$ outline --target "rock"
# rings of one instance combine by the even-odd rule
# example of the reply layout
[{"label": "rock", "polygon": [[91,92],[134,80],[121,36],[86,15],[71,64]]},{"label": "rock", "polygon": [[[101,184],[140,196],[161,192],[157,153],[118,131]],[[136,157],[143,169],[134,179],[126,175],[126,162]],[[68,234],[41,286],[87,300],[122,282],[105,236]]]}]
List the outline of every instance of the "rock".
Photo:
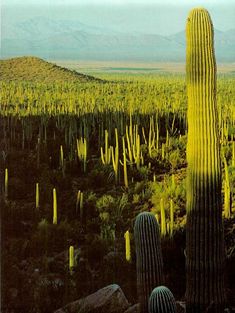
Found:
[{"label": "rock", "polygon": [[181,301],[176,301],[176,303],[177,313],[185,313],[186,311],[186,306],[185,302]]},{"label": "rock", "polygon": [[[182,301],[176,301],[177,313],[185,313],[186,311],[186,303]],[[235,312],[235,308],[233,312],[233,309],[226,309],[225,308],[224,313],[230,313]],[[123,313],[129,313],[129,312],[130,311],[127,311],[125,312]],[[132,313],[132,312],[131,310],[130,313],[131,313]],[[136,312],[134,311],[133,311],[133,313]]]},{"label": "rock", "polygon": [[138,304],[136,304],[132,306],[127,309],[124,313],[138,313],[140,309],[140,305]]},{"label": "rock", "polygon": [[115,284],[107,286],[88,296],[71,303],[53,313],[78,313],[76,312],[83,313],[123,313],[130,305],[127,300],[123,292],[119,286]]}]

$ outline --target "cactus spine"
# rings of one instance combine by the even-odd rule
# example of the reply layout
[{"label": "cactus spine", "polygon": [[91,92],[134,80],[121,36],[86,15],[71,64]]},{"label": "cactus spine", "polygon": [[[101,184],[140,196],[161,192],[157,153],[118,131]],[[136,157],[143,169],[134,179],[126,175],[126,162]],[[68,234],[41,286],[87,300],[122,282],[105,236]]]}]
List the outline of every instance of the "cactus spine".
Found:
[{"label": "cactus spine", "polygon": [[225,258],[222,215],[221,188],[221,168],[217,110],[216,103],[216,65],[213,40],[213,26],[208,11],[202,8],[196,8],[191,11],[187,19],[186,34],[187,38],[186,67],[188,102],[188,133],[187,156],[188,166],[187,181],[187,215],[186,238],[186,302],[187,312],[222,312],[225,301],[224,276],[224,266]]},{"label": "cactus spine", "polygon": [[149,313],[176,313],[176,303],[173,295],[169,289],[167,287],[163,286],[159,286],[154,289],[151,294],[149,301]]},{"label": "cactus spine", "polygon": [[160,286],[163,282],[163,262],[162,257],[159,226],[156,219],[154,215],[148,212],[144,212],[139,214],[136,219],[134,227],[134,232],[136,252],[137,281],[137,288],[138,298],[140,305],[140,312],[144,313],[148,311],[148,302],[151,292],[155,286]]}]

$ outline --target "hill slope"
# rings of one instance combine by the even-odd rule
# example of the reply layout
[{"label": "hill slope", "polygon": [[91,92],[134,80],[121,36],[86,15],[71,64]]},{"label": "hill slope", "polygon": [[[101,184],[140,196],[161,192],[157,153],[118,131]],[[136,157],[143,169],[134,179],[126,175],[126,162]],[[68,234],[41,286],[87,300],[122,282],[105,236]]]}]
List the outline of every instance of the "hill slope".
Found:
[{"label": "hill slope", "polygon": [[42,59],[35,57],[18,57],[14,58],[5,60],[0,60],[0,80],[9,81],[25,81],[42,82],[46,82],[46,83],[59,81],[62,82],[83,82],[99,80],[94,77],[78,73],[45,61]]}]

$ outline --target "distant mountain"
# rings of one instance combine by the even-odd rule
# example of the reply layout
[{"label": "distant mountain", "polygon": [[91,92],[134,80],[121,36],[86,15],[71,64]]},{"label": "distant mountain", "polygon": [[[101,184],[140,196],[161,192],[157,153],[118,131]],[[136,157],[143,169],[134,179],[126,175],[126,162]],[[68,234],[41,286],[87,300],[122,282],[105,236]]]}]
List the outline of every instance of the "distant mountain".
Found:
[{"label": "distant mountain", "polygon": [[[42,17],[36,19],[32,19],[16,24],[9,25],[2,29],[2,58],[24,55],[36,55],[43,58],[54,59],[110,60],[155,61],[184,61],[185,57],[185,32],[181,32],[170,36],[165,36],[146,34],[117,32],[110,29],[99,28],[83,24],[78,21],[55,20]],[[217,61],[222,62],[235,62],[235,29],[224,32],[215,30],[215,42]]]},{"label": "distant mountain", "polygon": [[77,72],[69,70],[45,61],[39,58],[35,57],[19,57],[5,60],[0,60],[0,80],[9,81],[23,81],[44,82],[48,82],[64,81],[71,82],[85,82],[89,81],[96,80],[94,77],[77,73]]},{"label": "distant mountain", "polygon": [[[214,35],[215,39],[215,49],[216,57],[218,61],[227,62],[235,62],[235,29],[233,29],[223,32],[215,29]],[[185,32],[184,31],[168,36],[169,40],[172,40],[183,46],[185,50],[186,46],[186,43]]]}]

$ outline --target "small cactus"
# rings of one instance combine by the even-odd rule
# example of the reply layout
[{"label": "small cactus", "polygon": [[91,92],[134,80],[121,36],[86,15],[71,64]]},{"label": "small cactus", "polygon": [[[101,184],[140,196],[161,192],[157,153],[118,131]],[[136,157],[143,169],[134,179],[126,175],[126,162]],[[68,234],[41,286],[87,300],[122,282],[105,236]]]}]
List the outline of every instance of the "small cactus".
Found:
[{"label": "small cactus", "polygon": [[5,201],[7,201],[8,197],[8,168],[6,168],[5,171],[5,176],[4,187],[4,191]]},{"label": "small cactus", "polygon": [[128,230],[127,230],[124,235],[125,241],[126,255],[126,259],[129,263],[131,260],[131,255],[130,240],[130,234]]},{"label": "small cactus", "polygon": [[149,313],[176,313],[176,303],[173,295],[169,289],[167,287],[163,286],[159,286],[154,289],[151,294],[149,301]]},{"label": "small cactus", "polygon": [[35,200],[36,204],[35,202],[36,206],[36,209],[40,208],[39,207],[39,183],[36,183],[36,199]]},{"label": "small cactus", "polygon": [[56,190],[57,189],[53,188],[53,224],[57,224],[57,199]]},{"label": "small cactus", "polygon": [[71,246],[69,248],[69,265],[70,273],[72,274],[75,264],[74,257],[74,248],[75,247]]},{"label": "small cactus", "polygon": [[136,251],[137,280],[137,286],[138,298],[140,305],[140,312],[144,313],[148,311],[148,302],[150,294],[154,287],[163,284],[163,264],[161,248],[160,237],[160,232],[158,223],[154,215],[148,212],[143,212],[138,215],[135,222],[134,228],[134,232]]}]

